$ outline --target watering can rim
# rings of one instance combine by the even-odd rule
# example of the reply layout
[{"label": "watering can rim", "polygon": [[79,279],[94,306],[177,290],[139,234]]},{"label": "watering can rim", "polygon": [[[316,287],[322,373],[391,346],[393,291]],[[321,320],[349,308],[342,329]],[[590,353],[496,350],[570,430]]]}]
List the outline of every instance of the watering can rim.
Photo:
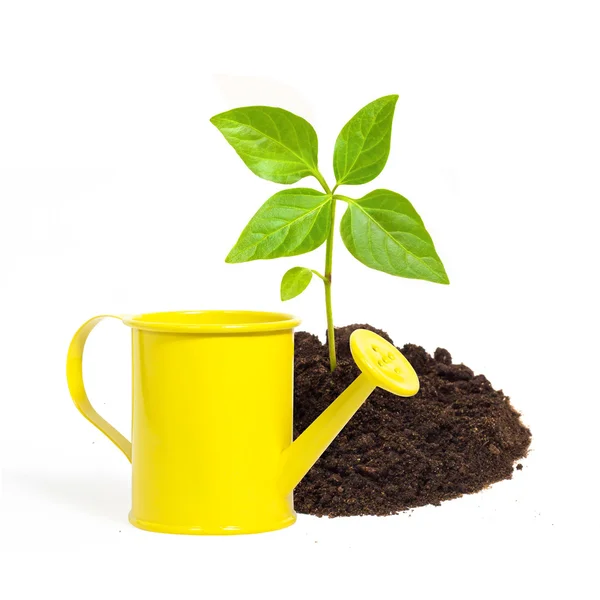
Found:
[{"label": "watering can rim", "polygon": [[169,333],[215,333],[230,334],[280,331],[293,329],[301,323],[301,319],[291,314],[271,311],[233,310],[186,310],[182,311],[163,311],[130,315],[120,315],[124,324],[135,329]]}]

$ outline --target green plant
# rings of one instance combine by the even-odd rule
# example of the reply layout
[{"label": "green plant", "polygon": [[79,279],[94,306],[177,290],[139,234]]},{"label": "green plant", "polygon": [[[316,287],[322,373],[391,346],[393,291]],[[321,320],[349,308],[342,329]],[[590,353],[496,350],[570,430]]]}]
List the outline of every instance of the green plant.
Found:
[{"label": "green plant", "polygon": [[409,201],[398,193],[379,188],[358,199],[335,193],[340,186],[364,184],[373,180],[382,172],[389,155],[393,117],[398,95],[390,95],[378,99],[361,109],[342,129],[335,144],[333,162],[336,184],[330,187],[318,168],[318,140],[314,129],[306,120],[281,108],[256,106],[234,109],[214,116],[211,120],[253,173],[269,181],[289,185],[309,176],[316,178],[324,191],[307,188],[293,188],[280,191],[269,198],[251,219],[227,257],[225,262],[232,263],[299,255],[309,252],[326,243],[324,273],[303,267],[294,267],[284,274],[281,284],[281,299],[288,300],[302,293],[315,275],[324,282],[330,363],[331,371],[336,367],[335,343],[331,296],[335,214],[337,201],[346,202],[348,206],[341,220],[340,231],[343,242],[353,256],[367,266],[393,275],[445,284],[449,283],[445,270],[422,220]]}]

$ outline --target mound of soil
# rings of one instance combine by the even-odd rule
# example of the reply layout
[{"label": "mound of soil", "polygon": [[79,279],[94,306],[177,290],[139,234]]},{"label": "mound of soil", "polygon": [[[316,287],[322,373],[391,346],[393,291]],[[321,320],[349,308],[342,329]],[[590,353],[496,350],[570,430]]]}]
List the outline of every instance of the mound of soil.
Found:
[{"label": "mound of soil", "polygon": [[[295,489],[295,507],[298,512],[320,516],[385,515],[428,504],[439,505],[442,501],[477,492],[495,482],[511,478],[515,461],[526,456],[532,435],[502,391],[494,390],[484,375],[476,375],[464,364],[453,364],[449,351],[438,348],[432,357],[422,347],[408,344],[400,349],[416,370],[421,386],[419,393],[412,398],[401,398],[377,388]],[[349,336],[354,329],[363,328],[374,331],[391,342],[387,334],[368,325],[353,325],[336,329],[338,367],[334,373],[330,373],[327,347],[315,336],[305,332],[296,333],[295,361],[294,436],[298,436],[359,374],[349,350]]]}]

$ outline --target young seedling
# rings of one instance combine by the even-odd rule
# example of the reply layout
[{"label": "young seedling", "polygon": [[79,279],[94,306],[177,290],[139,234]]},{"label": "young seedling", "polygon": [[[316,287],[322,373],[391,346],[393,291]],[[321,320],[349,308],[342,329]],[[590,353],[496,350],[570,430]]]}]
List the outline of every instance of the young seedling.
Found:
[{"label": "young seedling", "polygon": [[314,250],[326,243],[324,273],[301,266],[293,267],[284,274],[281,283],[281,299],[285,301],[298,296],[307,288],[315,274],[324,283],[330,365],[332,372],[336,366],[335,337],[332,310],[332,265],[336,203],[340,200],[348,204],[341,221],[340,230],[343,242],[351,254],[366,266],[397,276],[449,284],[447,274],[421,218],[407,199],[393,191],[377,189],[358,199],[336,193],[341,185],[358,185],[370,182],[382,172],[389,156],[393,116],[398,95],[390,95],[378,99],[361,109],[342,129],[335,144],[333,160],[335,184],[330,187],[318,168],[318,142],[316,132],[306,120],[281,108],[261,106],[238,108],[214,116],[211,120],[251,171],[263,179],[286,185],[293,184],[307,176],[314,176],[324,191],[307,188],[284,189],[271,196],[251,219],[227,257],[226,262],[235,263],[300,255]]}]

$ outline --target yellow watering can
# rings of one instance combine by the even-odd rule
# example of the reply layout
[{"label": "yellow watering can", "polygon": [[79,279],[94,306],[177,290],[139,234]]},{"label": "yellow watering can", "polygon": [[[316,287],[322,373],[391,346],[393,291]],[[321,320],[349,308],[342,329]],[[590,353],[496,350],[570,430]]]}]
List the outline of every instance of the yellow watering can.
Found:
[{"label": "yellow watering can", "polygon": [[[420,384],[412,367],[393,345],[369,330],[355,330],[350,340],[352,354],[362,373],[292,444],[294,329],[300,321],[289,314],[242,311],[200,311],[196,312],[165,312],[123,317],[104,315],[91,318],[77,331],[68,349],[67,376],[70,393],[79,411],[119,447],[132,463],[132,509],[128,518],[135,527],[158,532],[197,534],[230,534],[264,532],[289,526],[297,519],[293,506],[293,489],[370,394],[378,386],[400,396],[416,395]],[[131,443],[92,408],[83,385],[82,370],[83,347],[92,329],[105,317],[117,318],[132,329],[133,409]]]}]

